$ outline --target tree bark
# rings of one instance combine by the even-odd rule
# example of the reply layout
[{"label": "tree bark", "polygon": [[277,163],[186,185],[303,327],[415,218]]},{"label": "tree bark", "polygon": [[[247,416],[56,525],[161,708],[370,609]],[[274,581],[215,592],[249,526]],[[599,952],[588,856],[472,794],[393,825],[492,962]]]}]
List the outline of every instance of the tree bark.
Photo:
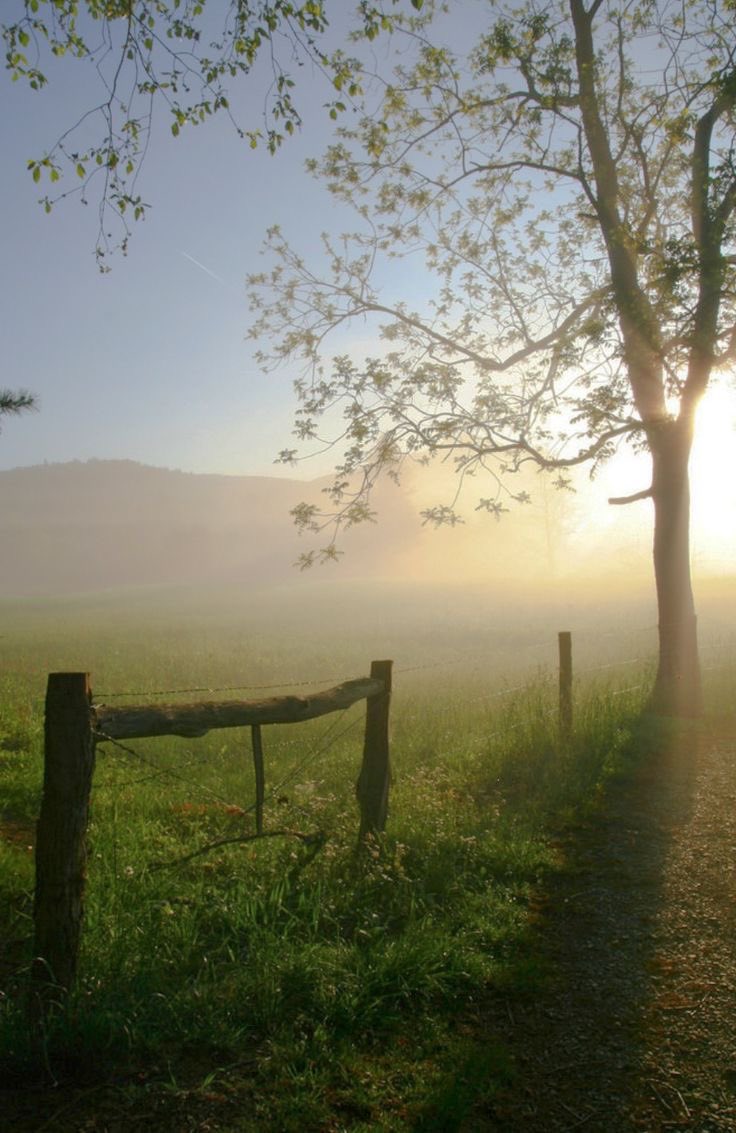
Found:
[{"label": "tree bark", "polygon": [[682,418],[662,422],[648,430],[653,469],[652,494],[654,505],[654,564],[658,609],[659,653],[657,674],[651,698],[651,708],[656,714],[677,717],[693,717],[701,714],[702,695],[697,644],[697,626],[690,570],[690,508],[689,463],[693,432],[692,419]]}]

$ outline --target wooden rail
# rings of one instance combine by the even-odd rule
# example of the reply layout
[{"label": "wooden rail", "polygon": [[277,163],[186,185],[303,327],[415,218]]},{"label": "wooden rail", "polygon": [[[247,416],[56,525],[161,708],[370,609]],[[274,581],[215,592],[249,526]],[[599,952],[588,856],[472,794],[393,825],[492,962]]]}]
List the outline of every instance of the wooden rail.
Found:
[{"label": "wooden rail", "polygon": [[218,702],[202,702],[180,705],[135,705],[120,707],[94,706],[93,713],[94,726],[98,734],[114,739],[150,738],[169,735],[193,738],[202,736],[215,729],[258,725],[298,723],[349,707],[358,701],[383,693],[383,681],[367,678],[359,678],[307,696],[282,696],[259,700],[234,700]]}]

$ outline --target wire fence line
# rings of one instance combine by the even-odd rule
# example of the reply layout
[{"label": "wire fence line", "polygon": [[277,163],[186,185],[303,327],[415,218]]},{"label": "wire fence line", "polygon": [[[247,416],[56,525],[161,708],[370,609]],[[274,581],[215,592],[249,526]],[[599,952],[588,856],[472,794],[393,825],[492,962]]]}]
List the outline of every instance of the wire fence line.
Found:
[{"label": "wire fence line", "polygon": [[[242,806],[186,772],[187,766],[200,765],[206,757],[190,760],[188,765],[179,770],[163,766],[139,749],[130,746],[102,732],[97,732],[98,744],[107,744],[150,771],[135,783],[165,779],[183,784],[188,790],[207,798],[228,812],[243,817],[253,813],[257,804]],[[276,799],[308,769],[315,767],[321,758],[360,725],[361,721],[358,717],[342,727],[348,708],[335,715],[316,741],[310,741],[308,754],[289,769],[265,794],[268,801]],[[452,703],[461,708],[487,702],[498,701],[515,694],[528,692],[533,684],[550,687],[554,680],[553,674],[547,672],[521,683],[468,698],[458,703],[455,695]],[[308,687],[317,681],[280,684],[209,687],[195,686],[185,689],[160,690],[162,695],[179,693],[270,690],[288,687]],[[576,671],[581,676],[644,663],[646,658],[636,657],[588,667]],[[398,669],[397,673],[409,673],[448,668],[467,658],[466,654],[449,662],[435,662]],[[525,721],[507,722],[502,727],[484,735],[486,740],[494,740],[525,727]],[[642,689],[644,684],[636,684],[611,692],[614,697]],[[422,717],[426,718],[426,713],[402,713],[402,722],[411,723]],[[558,713],[557,705],[546,709],[542,715],[549,717]],[[532,644],[528,648],[549,647],[549,642]],[[307,813],[307,809],[292,803],[294,807]],[[120,697],[136,693],[119,693]],[[322,679],[337,680],[337,676]],[[152,695],[141,692],[136,695]]]},{"label": "wire fence line", "polygon": [[[142,752],[102,733],[98,733],[98,743],[107,744],[149,769],[150,773],[137,782],[166,778],[180,783],[234,812],[245,815],[255,810],[255,805],[241,806],[187,772],[187,767],[199,766],[208,756],[190,760],[188,764],[177,770],[161,765]],[[236,692],[256,692],[309,687],[342,679],[337,674],[305,680],[254,684],[212,686],[200,685],[151,691],[143,689],[100,693],[95,699],[139,696],[148,697]],[[360,717],[343,726],[346,710],[334,714],[329,725],[316,740],[307,740],[309,751],[266,793],[269,800],[276,797],[339,742],[359,726]],[[460,710],[484,703],[492,704],[514,695],[552,686],[557,674],[547,671],[531,675],[519,683],[463,698],[453,689],[450,699],[453,707]],[[479,661],[489,655],[476,649],[463,651],[454,657],[394,669],[397,675],[449,670],[473,658]],[[576,679],[647,664],[652,658],[639,655],[596,664],[575,668]],[[655,625],[644,625],[627,629],[596,634],[596,638],[617,639],[627,638],[656,630]],[[518,649],[505,651],[518,659],[519,651],[553,648],[553,640],[528,642]],[[640,690],[647,686],[642,682],[607,691],[617,698]],[[524,726],[523,722],[507,723],[484,737],[489,740]],[[426,710],[401,714],[401,723],[409,724],[429,717]],[[722,650],[728,648],[730,643],[720,641],[704,645],[703,649]],[[551,716],[559,710],[556,705],[547,709],[543,715]],[[575,637],[586,632],[592,636],[595,631],[576,630]],[[703,671],[712,671],[713,665]]]},{"label": "wire fence line", "polygon": [[[306,688],[344,679],[343,674],[319,675],[308,680],[286,679],[280,682],[230,684],[218,686],[202,685],[161,689],[105,690],[94,692],[99,701],[136,696],[151,697],[222,693],[229,692],[261,692],[295,688]],[[505,657],[518,657],[520,651],[543,649],[553,650],[556,642],[551,638],[492,650],[475,648],[462,651],[451,658],[399,667],[394,670],[396,675],[402,675],[454,668],[474,658],[480,663],[491,658],[498,661]],[[595,636],[597,640],[629,637],[633,634],[656,631],[656,624],[599,633],[589,629],[576,629],[572,631],[576,638],[582,635]],[[625,661],[610,662],[610,667],[620,664],[634,664],[641,659],[636,658]],[[590,671],[608,666],[591,666]]]},{"label": "wire fence line", "polygon": [[604,664],[589,666],[576,670],[579,675],[595,672],[600,672],[626,666],[645,663],[649,658],[638,657],[616,661]]},{"label": "wire fence line", "polygon": [[209,796],[222,806],[228,807],[233,805],[206,785],[199,782],[190,777],[156,763],[140,751],[129,746],[110,736],[98,731],[96,735],[98,745],[102,743],[110,743],[116,749],[153,770],[153,774],[148,777],[150,781],[157,778],[166,778],[175,780],[195,789],[203,794]]},{"label": "wire fence line", "polygon": [[184,688],[180,688],[157,690],[142,689],[111,692],[103,691],[95,694],[101,698],[110,699],[137,696],[155,697],[175,695],[246,691],[271,691],[288,688],[309,687],[330,681],[336,681],[344,679],[341,675],[321,677],[305,681],[288,680],[283,682],[270,684],[253,684],[229,685],[213,687],[209,686],[195,686]]},{"label": "wire fence line", "polygon": [[[135,782],[152,781],[158,779],[169,779],[181,783],[209,798],[230,812],[245,816],[256,810],[256,803],[245,806],[234,803],[193,777],[155,762],[140,750],[123,743],[101,731],[96,732],[97,745],[110,744],[118,751],[151,769],[152,773]],[[339,728],[350,708],[337,713],[315,742],[311,742],[308,755],[288,771],[285,776],[266,792],[266,799],[273,799],[309,767],[313,765],[345,736],[356,729],[361,722],[358,717],[343,728]]]},{"label": "wire fence line", "polygon": [[[48,675],[44,737],[44,793],[36,835],[37,884],[34,911],[34,952],[54,972],[61,987],[70,987],[76,970],[84,880],[85,843],[96,746],[106,744],[144,768],[147,779],[174,782],[210,801],[210,806],[193,806],[187,801],[179,810],[221,817],[222,810],[241,821],[222,836],[193,849],[182,858],[161,865],[175,866],[219,847],[284,836],[297,837],[316,855],[327,840],[323,816],[332,836],[345,825],[341,790],[330,787],[325,799],[311,798],[311,809],[283,799],[319,826],[317,832],[264,828],[264,801],[281,798],[281,792],[311,768],[362,722],[358,717],[346,722],[346,712],[361,700],[366,700],[363,762],[355,786],[360,814],[358,845],[365,847],[369,838],[385,830],[390,788],[389,700],[392,682],[392,661],[372,661],[371,675],[304,697],[276,697],[265,701],[123,706],[91,711],[90,675],[84,672],[59,672]],[[180,768],[171,767],[121,740],[174,734],[194,740],[214,728],[240,728],[250,726],[256,801],[246,808],[230,802],[231,788],[215,787]],[[555,717],[564,752],[573,739],[573,673],[570,631],[558,634],[559,666],[559,704],[546,695],[552,676],[537,677],[540,695],[530,700],[524,716],[516,704],[498,713],[498,727],[476,718],[477,730],[467,733],[470,740],[501,741],[493,747],[501,759],[529,749],[536,734],[541,755],[546,749],[548,733],[545,719]],[[266,793],[261,724],[297,723],[329,713],[333,717],[323,732]],[[640,655],[581,668],[577,676],[599,677],[644,662]],[[487,689],[469,703],[496,702],[534,688],[531,680],[501,688]],[[222,833],[208,816],[207,822],[176,831],[176,836]],[[398,672],[445,670],[463,658],[408,667]],[[238,686],[230,684],[207,692],[291,687],[286,685]],[[149,798],[156,808],[172,802],[172,790]],[[118,823],[113,821],[113,869],[117,874]],[[448,680],[444,703],[461,708]],[[636,693],[644,684],[630,684],[613,695]],[[255,810],[255,823],[242,823],[243,818]],[[413,754],[421,760],[421,734]],[[503,738],[522,731],[521,741]],[[439,740],[436,721],[425,711]],[[448,736],[459,734],[456,719]],[[297,683],[297,687],[316,684],[317,680]],[[185,690],[168,690],[169,696]]]}]

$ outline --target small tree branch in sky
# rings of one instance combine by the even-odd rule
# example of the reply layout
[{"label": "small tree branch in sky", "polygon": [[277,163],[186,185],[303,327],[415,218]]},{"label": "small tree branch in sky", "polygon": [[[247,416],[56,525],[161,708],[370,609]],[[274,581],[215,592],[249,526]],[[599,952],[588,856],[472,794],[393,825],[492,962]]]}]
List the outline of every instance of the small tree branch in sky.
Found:
[{"label": "small tree branch in sky", "polygon": [[[361,94],[361,67],[357,60],[329,40],[330,16],[337,8],[334,0],[203,0],[5,0],[0,28],[5,47],[5,64],[12,80],[25,82],[37,93],[51,85],[49,59],[67,58],[69,66],[95,68],[101,96],[40,155],[29,159],[28,169],[35,184],[48,187],[41,201],[47,212],[68,197],[97,201],[100,219],[96,252],[99,267],[107,271],[107,259],[117,249],[126,252],[133,222],[144,219],[149,206],[138,186],[156,113],[166,114],[173,137],[221,113],[231,122],[235,136],[253,149],[263,143],[272,153],[302,125],[296,78],[304,63],[324,77],[327,113],[335,119]],[[422,8],[422,0],[390,0],[376,4],[365,1],[359,7],[353,33],[368,40],[391,31],[399,15]],[[261,61],[268,66],[266,89],[250,102],[255,111],[240,121],[231,108],[232,91]]]}]

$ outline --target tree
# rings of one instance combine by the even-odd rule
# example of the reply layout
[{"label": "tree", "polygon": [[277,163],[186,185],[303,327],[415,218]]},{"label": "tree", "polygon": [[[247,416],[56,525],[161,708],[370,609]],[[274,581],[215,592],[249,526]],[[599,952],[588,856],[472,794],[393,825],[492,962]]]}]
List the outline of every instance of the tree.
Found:
[{"label": "tree", "polygon": [[32,394],[25,391],[11,391],[7,389],[0,389],[0,417],[18,414],[27,410],[35,408],[35,400]]},{"label": "tree", "polygon": [[[231,0],[217,5],[206,0],[7,0],[3,14],[13,5],[17,11],[9,22],[0,24],[7,68],[13,81],[24,81],[38,93],[49,84],[49,61],[68,56],[94,69],[101,98],[52,143],[45,155],[27,161],[34,183],[49,186],[40,202],[49,213],[57,202],[76,195],[84,204],[95,198],[100,216],[96,252],[99,268],[108,270],[107,259],[115,250],[127,251],[131,221],[143,220],[149,207],[140,190],[139,181],[157,109],[165,110],[173,136],[220,113],[228,116],[237,135],[254,149],[262,141],[272,153],[302,124],[295,93],[294,69],[308,63],[322,72],[330,95],[326,110],[335,119],[360,92],[360,77],[355,61],[340,48],[326,47],[331,0]],[[241,124],[231,106],[231,87],[265,58],[269,68],[261,107],[250,124]],[[383,4],[360,0],[354,35],[371,39],[393,27],[392,8],[405,0],[388,0]],[[62,186],[63,177],[71,177],[72,188]],[[423,0],[408,0],[418,10]]]},{"label": "tree", "polygon": [[[450,457],[461,482],[484,471],[494,487],[475,506],[496,515],[527,495],[514,487],[513,474],[527,464],[552,472],[563,487],[574,465],[598,466],[623,442],[650,452],[652,484],[617,504],[651,498],[654,512],[654,567],[659,618],[659,662],[651,704],[663,714],[696,714],[700,703],[695,614],[689,563],[689,460],[697,407],[715,368],[736,359],[736,44],[733,0],[527,0],[523,7],[499,0],[466,58],[431,40],[442,14],[432,10],[405,22],[403,62],[383,84],[379,110],[341,134],[313,169],[337,199],[354,207],[359,230],[349,237],[323,237],[328,267],[321,276],[305,264],[278,230],[268,233],[273,269],[251,278],[255,337],[272,340],[261,356],[265,367],[299,359],[297,438],[308,443],[341,421],[328,440],[343,447],[325,509],[303,505],[294,512],[298,525],[315,533],[332,524],[328,546],[304,555],[304,563],[335,555],[335,531],[372,517],[369,492],[381,472],[397,476],[406,460]],[[366,318],[380,324],[383,344],[372,356],[327,356],[331,334]],[[420,302],[391,298],[384,275],[420,290]],[[427,509],[426,521],[455,524],[460,518],[454,504]],[[292,462],[302,450],[290,448],[281,458]]]}]

